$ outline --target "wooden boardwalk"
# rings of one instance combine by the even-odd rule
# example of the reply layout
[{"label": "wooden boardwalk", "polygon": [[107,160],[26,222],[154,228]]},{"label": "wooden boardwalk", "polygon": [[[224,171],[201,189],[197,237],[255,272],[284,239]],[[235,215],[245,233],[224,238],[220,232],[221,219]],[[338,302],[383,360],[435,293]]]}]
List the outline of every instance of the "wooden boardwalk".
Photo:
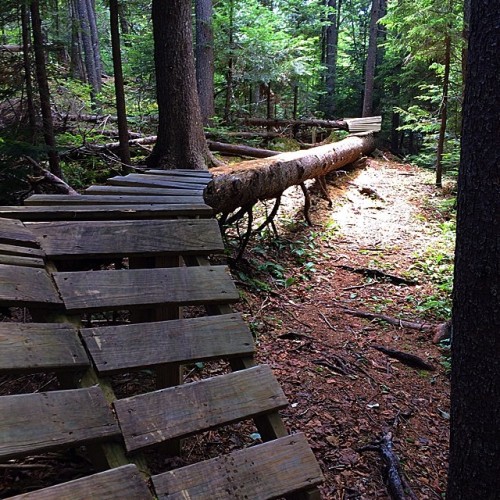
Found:
[{"label": "wooden boardwalk", "polygon": [[[208,257],[224,250],[218,226],[203,198],[203,189],[211,177],[207,171],[151,171],[111,178],[106,186],[92,186],[81,196],[33,195],[22,207],[0,207],[0,306],[28,308],[32,321],[24,323],[0,322],[0,374],[5,375],[43,372],[57,374],[58,390],[0,396],[0,462],[13,463],[30,456],[85,445],[99,473],[11,498],[62,499],[225,499],[320,498],[316,487],[322,480],[321,471],[302,432],[289,436],[278,412],[288,404],[285,396],[268,365],[256,365],[253,357],[255,347],[251,333],[240,315],[230,309],[240,297],[225,266],[210,265]],[[147,450],[154,449],[166,455],[179,454],[182,438],[239,421],[252,421],[263,443],[177,469],[150,473]],[[211,360],[225,360],[228,368],[223,374],[183,384],[182,366]],[[116,396],[115,377],[146,370],[154,374],[154,387]]]}]

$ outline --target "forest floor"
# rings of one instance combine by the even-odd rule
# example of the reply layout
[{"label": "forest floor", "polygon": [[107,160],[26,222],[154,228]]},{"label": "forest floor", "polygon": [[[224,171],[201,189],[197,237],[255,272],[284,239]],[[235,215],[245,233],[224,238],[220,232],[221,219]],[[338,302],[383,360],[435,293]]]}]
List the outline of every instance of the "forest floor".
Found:
[{"label": "forest floor", "polygon": [[[232,272],[243,297],[238,306],[256,338],[258,363],[270,364],[290,403],[282,413],[289,431],[304,431],[326,477],[321,490],[325,499],[388,499],[383,462],[377,452],[360,450],[390,431],[404,474],[418,499],[442,499],[446,481],[449,422],[449,362],[446,348],[432,343],[433,331],[402,328],[382,321],[359,318],[347,312],[347,308],[440,325],[448,316],[453,244],[452,197],[434,189],[431,174],[415,167],[380,158],[368,160],[366,168],[331,174],[327,187],[334,204],[330,208],[312,182],[311,228],[302,220],[303,195],[299,188],[288,190],[283,197],[275,232],[268,227],[252,238],[239,263],[230,258]],[[0,472],[0,498],[80,477],[94,471],[83,450],[43,454],[7,464]],[[153,473],[199,461],[260,442],[260,436],[252,424],[245,422],[185,439],[181,457],[169,458],[157,451],[151,457]],[[57,389],[57,378],[51,374],[0,377],[0,394]],[[118,397],[155,386],[151,371],[114,377],[112,382]],[[434,371],[414,369],[374,349],[375,345],[415,355],[436,367]],[[187,367],[186,382],[228,371],[227,363],[212,362]],[[228,251],[238,253],[237,227],[227,230]],[[0,313],[0,321],[27,321],[22,309],[10,317]],[[360,274],[353,271],[364,268],[382,272],[375,274]],[[394,276],[410,281],[399,285]],[[265,210],[260,206],[260,218],[265,219]]]},{"label": "forest floor", "polygon": [[[240,307],[257,340],[258,361],[271,365],[291,404],[283,414],[289,430],[305,432],[326,477],[321,493],[328,499],[368,499],[389,498],[384,480],[384,466],[379,453],[359,450],[390,431],[404,474],[418,499],[442,499],[446,484],[449,425],[449,360],[446,348],[432,343],[434,332],[393,326],[383,321],[358,318],[345,309],[380,313],[399,318],[440,324],[449,312],[449,284],[453,250],[453,234],[450,196],[436,190],[429,172],[385,159],[368,159],[367,168],[331,174],[328,186],[333,208],[317,194],[312,199],[311,217],[313,228],[306,225],[300,212],[303,201],[302,192],[293,188],[285,194],[277,223],[278,235],[262,234],[253,241],[232,272],[244,292]],[[412,368],[374,349],[375,345],[416,355],[436,368],[432,371]],[[375,269],[411,280],[416,284],[396,284],[389,278],[359,274],[352,270],[360,268]]]}]

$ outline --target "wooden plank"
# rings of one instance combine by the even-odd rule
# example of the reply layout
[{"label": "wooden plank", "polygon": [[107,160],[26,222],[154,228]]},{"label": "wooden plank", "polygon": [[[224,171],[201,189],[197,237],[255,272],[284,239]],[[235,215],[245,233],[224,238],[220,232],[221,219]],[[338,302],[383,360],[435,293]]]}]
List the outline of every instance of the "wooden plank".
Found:
[{"label": "wooden plank", "polygon": [[26,227],[20,221],[11,219],[4,219],[0,218],[0,243],[26,246],[35,248],[38,247],[38,243],[36,239]]},{"label": "wooden plank", "polygon": [[126,498],[137,500],[151,500],[152,496],[148,489],[147,485],[141,477],[139,471],[135,465],[130,464],[86,477],[40,490],[30,492],[12,497],[8,500],[122,500]]},{"label": "wooden plank", "polygon": [[109,185],[142,187],[159,187],[183,189],[189,190],[193,194],[198,194],[203,192],[204,186],[177,181],[173,181],[161,179],[156,179],[152,176],[145,174],[140,176],[129,178],[126,176],[118,176],[108,179],[107,182]]},{"label": "wooden plank", "polygon": [[208,268],[169,268],[95,271],[87,273],[69,272],[54,273],[55,280],[68,311],[75,312],[120,309],[125,308],[148,307],[167,304],[194,305],[236,302],[239,298],[238,292],[227,271],[226,266],[212,266]]},{"label": "wooden plank", "polygon": [[16,457],[50,450],[58,447],[71,445],[75,446],[88,442],[100,440],[119,435],[119,428],[99,386],[90,388],[8,396],[0,396],[0,459],[5,460]]},{"label": "wooden plank", "polygon": [[142,172],[148,174],[161,175],[172,176],[176,176],[186,178],[191,177],[212,179],[213,175],[210,171],[206,170],[199,170],[177,169],[164,170],[158,169],[147,169]]},{"label": "wooden plank", "polygon": [[54,222],[28,223],[27,225],[38,238],[43,249],[50,258],[57,259],[72,257],[76,258],[134,256],[134,257],[191,254],[207,255],[213,253],[220,253],[224,251],[224,246],[217,221],[213,219],[193,219],[189,220],[148,220],[144,221]]},{"label": "wooden plank", "polygon": [[192,191],[190,190],[174,188],[159,188],[145,187],[123,186],[116,186],[109,185],[105,186],[91,186],[84,191],[88,195],[117,195],[140,196],[154,196],[158,195],[163,196],[174,197],[172,198],[181,197],[186,198],[187,202],[203,202],[203,192],[199,190]]},{"label": "wooden plank", "polygon": [[8,255],[4,255],[0,254],[0,264],[18,266],[27,267],[44,268],[45,264],[43,259],[39,258],[26,257],[22,256]]},{"label": "wooden plank", "polygon": [[81,333],[87,348],[99,373],[108,374],[119,370],[143,368],[170,363],[185,363],[200,360],[238,356],[251,356],[255,349],[252,335],[239,313],[219,316],[205,317],[149,323],[82,329]]},{"label": "wooden plank", "polygon": [[208,216],[213,214],[213,210],[206,204],[148,204],[144,205],[140,204],[134,205],[84,205],[50,206],[50,208],[43,206],[6,206],[0,207],[0,217],[15,218],[24,221],[76,220],[101,220],[134,219],[161,218],[184,216]]},{"label": "wooden plank", "polygon": [[188,498],[201,500],[211,498],[220,500],[249,499],[269,499],[311,488],[321,483],[324,477],[303,433],[298,433],[203,462],[180,468],[151,477],[158,499],[181,500]]},{"label": "wooden plank", "polygon": [[17,372],[21,371],[34,372],[38,371],[68,369],[74,370],[88,367],[90,363],[84,348],[78,336],[77,330],[69,324],[44,323],[38,324],[0,323],[0,372]]},{"label": "wooden plank", "polygon": [[62,301],[53,283],[49,274],[43,269],[5,265],[0,264],[0,305],[7,306],[39,306],[62,305]]},{"label": "wooden plank", "polygon": [[122,431],[127,450],[132,451],[148,447],[174,438],[178,438],[225,424],[249,418],[285,407],[288,403],[282,390],[268,366],[261,365],[256,367],[227,374],[200,381],[116,401],[114,405]]},{"label": "wooden plank", "polygon": [[206,177],[201,178],[199,177],[194,177],[178,176],[167,173],[158,175],[153,173],[152,174],[150,170],[147,174],[129,174],[123,177],[124,179],[136,181],[135,180],[141,181],[144,180],[156,180],[165,183],[169,182],[186,184],[192,185],[193,188],[199,186],[204,188],[212,178]]},{"label": "wooden plank", "polygon": [[149,196],[139,195],[135,196],[131,195],[102,195],[98,196],[89,194],[76,196],[68,195],[40,195],[33,195],[24,201],[24,206],[41,206],[54,205],[58,206],[65,205],[105,205],[154,204],[203,204],[203,199],[199,196],[175,196],[155,195]]},{"label": "wooden plank", "polygon": [[[44,258],[45,254],[41,249],[37,248],[33,248],[17,245],[4,244],[0,243],[0,255],[11,255],[27,257],[38,258]],[[35,237],[33,234],[34,241],[36,241]],[[1,221],[5,219],[0,219]]]}]

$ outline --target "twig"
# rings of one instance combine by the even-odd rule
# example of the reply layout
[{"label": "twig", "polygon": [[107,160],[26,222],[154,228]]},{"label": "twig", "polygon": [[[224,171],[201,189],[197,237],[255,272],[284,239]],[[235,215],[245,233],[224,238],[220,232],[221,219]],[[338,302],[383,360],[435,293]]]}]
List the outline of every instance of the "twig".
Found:
[{"label": "twig", "polygon": [[361,289],[367,287],[376,285],[380,283],[381,282],[376,281],[372,281],[374,282],[367,283],[360,285],[358,285],[346,287],[341,290],[346,291],[357,289]]},{"label": "twig", "polygon": [[323,313],[319,312],[319,315],[328,326],[331,330],[336,331],[336,330]]},{"label": "twig", "polygon": [[[281,193],[276,199],[275,203],[271,211],[266,218],[266,219],[258,228],[254,230],[254,234],[259,233],[269,224],[273,223],[274,218],[276,215],[279,209],[281,201],[281,195],[282,197]],[[274,226],[273,227],[275,230]]]},{"label": "twig", "polygon": [[402,363],[413,368],[431,371],[435,371],[435,367],[431,365],[419,357],[412,354],[386,348],[382,346],[373,345],[369,346],[379,351],[388,356],[398,360]]}]

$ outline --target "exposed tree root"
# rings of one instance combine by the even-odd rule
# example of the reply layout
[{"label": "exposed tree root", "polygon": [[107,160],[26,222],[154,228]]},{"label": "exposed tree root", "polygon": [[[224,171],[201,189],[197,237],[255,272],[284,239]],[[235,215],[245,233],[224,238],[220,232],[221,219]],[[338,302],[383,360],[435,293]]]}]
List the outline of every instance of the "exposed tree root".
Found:
[{"label": "exposed tree root", "polygon": [[418,282],[411,280],[398,276],[391,274],[385,272],[377,269],[365,268],[355,268],[351,266],[345,265],[339,265],[335,267],[337,267],[351,272],[366,275],[364,276],[383,278],[388,279],[391,283],[396,284],[416,285]]},{"label": "exposed tree root", "polygon": [[431,371],[435,371],[435,367],[417,356],[409,353],[404,352],[386,348],[382,346],[373,345],[369,346],[388,356],[393,358],[410,367],[418,369]]},{"label": "exposed tree root", "polygon": [[333,206],[333,202],[329,195],[327,188],[327,185],[325,176],[320,176],[322,177],[317,177],[316,180],[320,189],[321,192],[325,198],[328,202],[328,206],[331,207]]},{"label": "exposed tree root", "polygon": [[306,221],[309,226],[313,226],[313,224],[310,218],[310,214],[309,212],[311,204],[311,199],[310,194],[307,188],[304,183],[300,183],[300,186],[305,198],[304,205],[304,216]]},{"label": "exposed tree root", "polygon": [[381,456],[386,467],[385,473],[387,482],[387,487],[390,495],[393,500],[417,500],[416,496],[411,489],[401,470],[400,462],[393,450],[392,433],[388,432],[383,435],[381,439],[357,450],[358,452],[371,451],[378,452]]}]

